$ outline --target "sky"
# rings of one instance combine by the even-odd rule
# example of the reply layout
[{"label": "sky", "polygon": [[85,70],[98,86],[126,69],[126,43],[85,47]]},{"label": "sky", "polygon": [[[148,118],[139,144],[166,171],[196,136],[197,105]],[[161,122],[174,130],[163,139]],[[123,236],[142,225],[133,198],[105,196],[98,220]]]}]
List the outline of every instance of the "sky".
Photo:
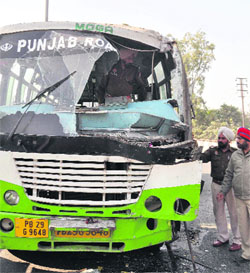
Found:
[{"label": "sky", "polygon": [[[246,78],[250,85],[250,0],[152,0],[128,0],[124,1],[116,0],[49,0],[49,12],[48,17],[49,21],[95,22],[97,23],[128,24],[132,26],[141,27],[157,31],[164,35],[170,34],[177,39],[182,39],[187,32],[194,34],[198,31],[202,31],[206,33],[206,39],[215,45],[215,59],[206,75],[205,88],[203,93],[203,97],[209,109],[217,109],[223,104],[232,105],[242,110],[242,103],[237,78]],[[45,6],[46,0],[0,0],[0,27],[6,25],[19,23],[45,21]],[[244,93],[244,107],[246,112],[250,112],[250,91]],[[249,89],[245,85],[244,89]]]}]

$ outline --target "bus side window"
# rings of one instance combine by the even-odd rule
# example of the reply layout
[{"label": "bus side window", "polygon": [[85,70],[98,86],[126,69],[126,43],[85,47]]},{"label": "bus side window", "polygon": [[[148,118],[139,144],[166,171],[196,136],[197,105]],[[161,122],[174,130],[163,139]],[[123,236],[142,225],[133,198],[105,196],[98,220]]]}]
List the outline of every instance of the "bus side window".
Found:
[{"label": "bus side window", "polygon": [[167,99],[167,95],[166,84],[166,79],[162,64],[162,62],[160,61],[155,68],[155,73],[157,80],[159,92],[159,98],[162,99]]},{"label": "bus side window", "polygon": [[148,77],[148,81],[150,89],[152,100],[166,99],[168,98],[167,91],[167,86],[166,88],[167,81],[164,70],[162,64],[161,60],[154,68],[153,72],[153,76],[152,74]]}]

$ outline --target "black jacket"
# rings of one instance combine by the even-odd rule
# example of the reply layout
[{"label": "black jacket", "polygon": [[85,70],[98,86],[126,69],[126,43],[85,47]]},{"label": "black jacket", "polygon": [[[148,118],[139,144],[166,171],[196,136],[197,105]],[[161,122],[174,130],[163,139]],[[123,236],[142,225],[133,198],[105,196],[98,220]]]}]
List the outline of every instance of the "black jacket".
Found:
[{"label": "black jacket", "polygon": [[220,148],[216,147],[210,147],[210,148],[203,153],[202,152],[201,159],[204,163],[211,162],[211,177],[215,180],[216,180],[218,184],[221,184],[224,177],[227,166],[232,154],[236,149],[231,147],[225,152],[223,152]]},{"label": "black jacket", "polygon": [[108,75],[104,76],[98,89],[98,99],[99,103],[104,103],[105,100],[105,96],[117,97],[122,96],[130,96],[133,94],[138,94],[138,100],[140,101],[145,100],[146,97],[145,82],[142,78],[139,68],[133,64],[127,64],[123,70],[121,62],[120,60],[118,63],[114,65]]}]

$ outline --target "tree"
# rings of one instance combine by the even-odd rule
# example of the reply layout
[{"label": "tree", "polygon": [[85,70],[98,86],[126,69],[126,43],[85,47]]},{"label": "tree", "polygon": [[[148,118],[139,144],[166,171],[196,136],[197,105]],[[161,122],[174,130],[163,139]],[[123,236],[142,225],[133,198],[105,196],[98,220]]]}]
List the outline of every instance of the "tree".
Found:
[{"label": "tree", "polygon": [[246,113],[245,118],[245,127],[249,128],[250,130],[250,112],[248,113]]},{"label": "tree", "polygon": [[240,126],[241,124],[241,113],[238,108],[231,105],[229,105],[223,104],[223,106],[222,104],[217,112],[217,116],[218,114],[217,120],[221,122],[226,122],[226,123],[229,127],[236,128]]},{"label": "tree", "polygon": [[206,33],[198,30],[196,34],[186,33],[183,39],[178,41],[178,46],[183,58],[184,63],[187,75],[190,92],[194,100],[196,95],[202,99],[200,102],[204,103],[202,96],[205,84],[205,75],[209,70],[211,66],[211,62],[215,59],[214,53],[215,45],[206,40]]},{"label": "tree", "polygon": [[195,138],[200,139],[208,139],[213,140],[217,138],[218,129],[223,126],[229,127],[236,133],[237,129],[241,126],[241,113],[238,108],[230,105],[223,104],[219,109],[210,109],[212,110],[197,108],[196,114],[196,118],[193,122],[193,131]]}]

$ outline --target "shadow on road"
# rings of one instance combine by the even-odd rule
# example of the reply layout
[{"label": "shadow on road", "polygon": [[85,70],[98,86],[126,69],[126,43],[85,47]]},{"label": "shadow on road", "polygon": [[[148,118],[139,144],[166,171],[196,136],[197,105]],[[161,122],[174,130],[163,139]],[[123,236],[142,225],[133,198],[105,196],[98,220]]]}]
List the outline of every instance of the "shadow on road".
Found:
[{"label": "shadow on road", "polygon": [[47,253],[43,252],[21,251],[9,251],[15,256],[27,262],[45,267],[51,267],[66,270],[79,270],[81,271],[88,268],[95,269],[100,272],[129,272],[172,272],[170,260],[167,250],[163,248],[163,249],[157,251],[155,250],[139,250],[121,254],[93,253],[80,252],[76,253],[68,252]]}]

